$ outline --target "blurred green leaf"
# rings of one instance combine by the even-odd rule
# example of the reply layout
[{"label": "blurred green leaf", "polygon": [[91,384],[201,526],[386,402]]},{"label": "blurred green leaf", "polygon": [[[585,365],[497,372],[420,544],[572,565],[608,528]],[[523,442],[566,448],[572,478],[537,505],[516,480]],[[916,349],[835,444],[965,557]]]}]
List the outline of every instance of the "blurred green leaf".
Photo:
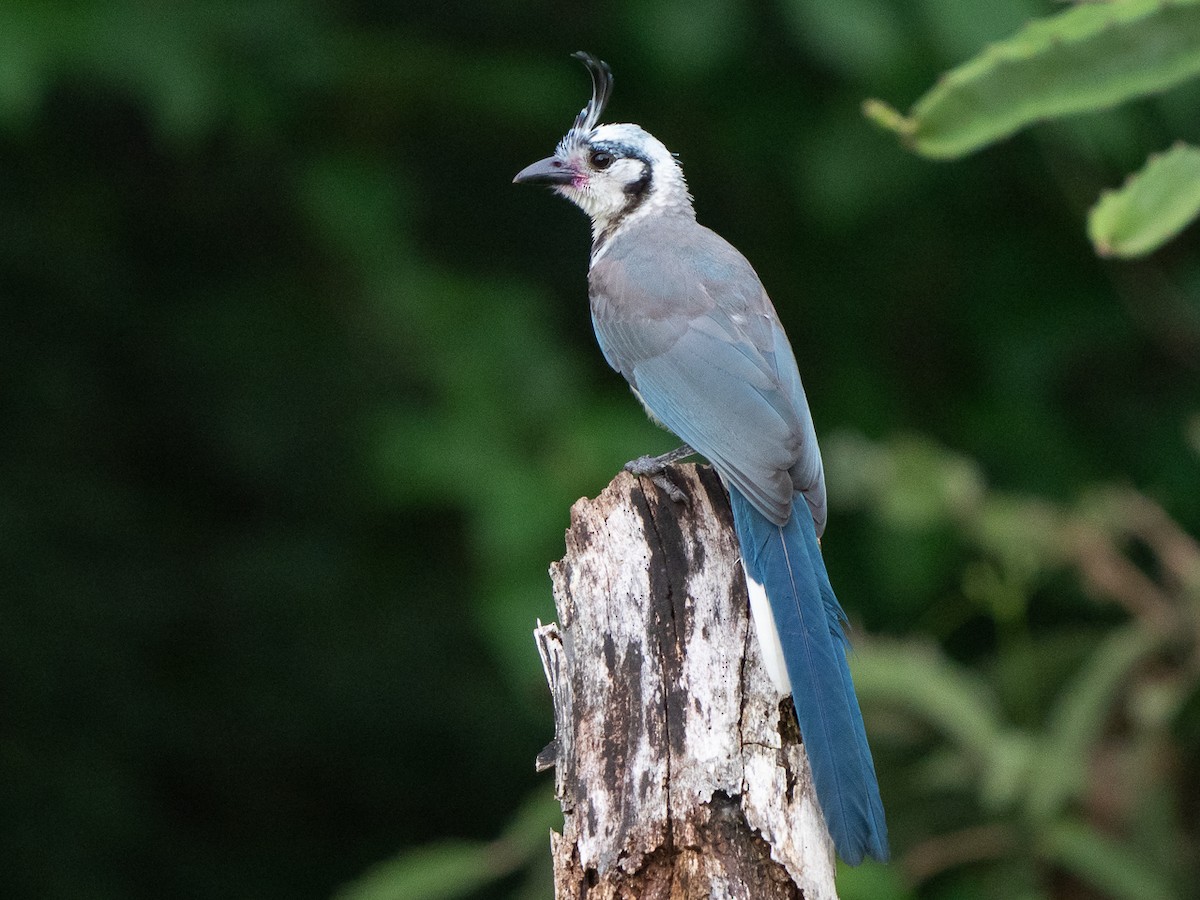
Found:
[{"label": "blurred green leaf", "polygon": [[549,832],[552,827],[561,827],[561,809],[551,791],[541,790],[529,798],[499,838],[489,842],[445,841],[407,851],[387,862],[377,865],[360,878],[337,893],[335,900],[452,900],[469,895],[529,864],[536,854],[550,855]]},{"label": "blurred green leaf", "polygon": [[901,16],[891,4],[870,0],[845,0],[835,5],[816,0],[786,0],[784,10],[791,18],[796,37],[830,68],[862,81],[878,77],[895,67],[906,49],[906,41]]},{"label": "blurred green leaf", "polygon": [[933,158],[957,158],[1008,136],[1035,121],[1109,107],[1135,97],[1162,90],[1200,73],[1200,2],[1196,0],[1128,0],[1112,3],[1085,3],[1050,18],[1031,22],[1015,35],[995,44],[970,61],[949,72],[903,116],[880,100],[868,100],[863,109],[867,117],[882,127],[896,132],[914,151]]},{"label": "blurred green leaf", "polygon": [[984,483],[977,464],[926,439],[911,435],[899,435],[884,444],[873,443],[849,432],[840,432],[826,439],[828,479],[836,485],[844,503],[869,504],[889,523],[900,528],[927,528],[972,514],[984,495]]},{"label": "blurred green leaf", "polygon": [[[1114,622],[1056,561],[1071,497],[1097,482],[1137,484],[1196,532],[1196,328],[1200,271],[1186,242],[1115,283],[1069,232],[1064,204],[1191,128],[1200,84],[1041,132],[1051,139],[947,169],[923,164],[860,118],[864,82],[897,95],[1048,5],[1032,0],[745,4],[625,0],[621,15],[579,16],[547,3],[331,4],[310,0],[204,0],[163,6],[136,0],[12,0],[0,5],[0,290],[7,315],[0,364],[5,596],[0,662],[7,724],[0,765],[14,773],[0,810],[1,896],[75,899],[320,897],[387,846],[421,846],[398,871],[423,893],[488,878],[475,897],[548,897],[547,813],[495,836],[534,783],[529,764],[552,722],[529,628],[552,608],[545,565],[559,555],[571,501],[599,491],[624,460],[674,443],[646,419],[593,344],[586,303],[587,223],[563,202],[510,187],[512,172],[551,148],[587,95],[586,73],[565,55],[578,46],[604,54],[618,72],[614,118],[638,121],[682,153],[701,217],[751,258],[788,324],[818,425],[871,436],[822,442],[834,511],[825,551],[838,595],[869,631],[940,638],[931,655],[980,694],[965,700],[900,669],[906,700],[868,711],[897,852],[1023,805],[1030,740],[1044,750],[1055,695]],[[1189,874],[1197,731],[1172,712],[1195,685],[1167,653],[1152,674],[1135,665],[1128,713],[1097,739],[1136,797],[1088,788],[1065,806],[1095,802],[1162,872]],[[954,863],[912,891],[925,897],[1029,897],[1048,868],[1023,844],[1006,859]],[[1089,526],[1128,536],[1128,505],[1116,496]],[[896,891],[880,871],[858,870],[870,896]],[[1170,593],[1183,605],[1200,603],[1196,588]]]},{"label": "blurred green leaf", "polygon": [[1089,212],[1088,234],[1099,255],[1132,258],[1150,253],[1177,234],[1200,213],[1200,149],[1180,143],[1164,153],[1152,156],[1142,170],[1135,174],[1118,190],[1106,192]]},{"label": "blurred green leaf", "polygon": [[697,78],[735,54],[746,40],[748,28],[746,8],[735,0],[660,0],[654,3],[636,2],[629,5],[628,22],[633,23],[630,38],[641,44],[647,55],[666,70],[684,78]]},{"label": "blurred green leaf", "polygon": [[1026,616],[1029,600],[1027,585],[1011,578],[1007,573],[1000,571],[988,561],[978,561],[965,566],[963,573],[963,596],[978,604],[998,623],[1011,625],[1023,622]]},{"label": "blurred green leaf", "polygon": [[981,760],[986,760],[1003,738],[1004,731],[987,688],[978,678],[948,662],[933,648],[912,643],[896,644],[880,642],[860,643],[849,658],[858,696],[866,704],[878,703],[897,706],[923,720]]},{"label": "blurred green leaf", "polygon": [[554,794],[552,786],[546,786],[527,797],[503,832],[501,840],[514,846],[521,854],[530,855],[545,852],[549,857],[549,830],[554,829],[561,830],[563,822],[561,805]]},{"label": "blurred green leaf", "polygon": [[183,144],[233,118],[246,124],[269,113],[272,92],[297,87],[305,72],[320,66],[319,23],[305,3],[286,6],[278,0],[260,0],[239,4],[217,2],[163,5],[152,8],[127,0],[79,0],[68,4],[6,3],[0,11],[0,57],[6,76],[0,92],[0,116],[19,123],[42,101],[64,71],[83,76],[95,85],[126,93],[147,105],[162,137]]},{"label": "blurred green leaf", "polygon": [[1045,12],[1046,5],[1035,0],[1009,0],[1005,2],[981,3],[964,3],[959,0],[920,0],[919,5],[930,39],[946,59],[956,62],[974,55],[979,47],[1013,32],[1018,29],[1027,21]]},{"label": "blurred green leaf", "polygon": [[1068,821],[1058,825],[1046,833],[1040,842],[1041,851],[1047,860],[1059,866],[1114,900],[1175,900],[1179,896],[1165,877],[1153,864],[1125,845],[1102,835],[1087,825]]},{"label": "blurred green leaf", "polygon": [[906,883],[900,867],[867,860],[859,866],[851,867],[839,862],[836,881],[838,897],[842,900],[912,900],[916,895]]},{"label": "blurred green leaf", "polygon": [[1093,756],[1117,698],[1129,682],[1130,670],[1162,645],[1162,639],[1147,628],[1134,624],[1111,633],[1090,656],[1084,667],[1060,693],[1047,717],[1047,731],[1037,750],[1029,794],[1029,811],[1035,821],[1047,821],[1061,814],[1066,804],[1080,795],[1087,784]]},{"label": "blurred green leaf", "polygon": [[493,854],[489,844],[482,842],[445,842],[407,852],[390,861],[378,865],[352,885],[336,893],[337,900],[407,900],[420,897],[424,900],[450,900],[468,895],[508,874],[513,869],[513,862]]},{"label": "blurred green leaf", "polygon": [[1028,790],[1031,770],[1036,763],[1036,742],[1034,737],[1027,733],[1011,729],[1004,732],[992,746],[985,760],[980,787],[980,798],[985,808],[993,813],[999,813],[1010,809],[1018,803]]},{"label": "blurred green leaf", "polygon": [[970,533],[978,544],[1001,563],[1006,576],[1021,582],[1024,589],[1039,572],[1063,560],[1061,541],[1063,514],[1053,504],[1031,497],[1014,497],[991,493],[979,507],[979,516],[969,522]]}]

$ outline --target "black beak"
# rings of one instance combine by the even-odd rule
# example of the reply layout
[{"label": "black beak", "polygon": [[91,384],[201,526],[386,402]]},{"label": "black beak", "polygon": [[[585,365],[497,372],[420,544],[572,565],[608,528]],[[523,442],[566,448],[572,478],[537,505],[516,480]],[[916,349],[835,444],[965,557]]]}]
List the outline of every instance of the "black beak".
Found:
[{"label": "black beak", "polygon": [[513,179],[513,183],[523,183],[553,185],[569,184],[574,181],[576,174],[573,169],[561,160],[553,156],[538,161],[521,170]]}]

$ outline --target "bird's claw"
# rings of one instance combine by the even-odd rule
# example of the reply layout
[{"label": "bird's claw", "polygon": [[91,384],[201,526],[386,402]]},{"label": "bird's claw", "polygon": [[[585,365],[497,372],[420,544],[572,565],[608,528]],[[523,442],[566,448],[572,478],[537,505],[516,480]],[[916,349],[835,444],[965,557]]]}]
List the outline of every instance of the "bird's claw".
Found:
[{"label": "bird's claw", "polygon": [[666,474],[668,469],[673,463],[694,453],[690,446],[685,445],[677,449],[661,456],[644,455],[626,463],[624,469],[635,476],[648,478],[675,502],[688,506],[688,497]]},{"label": "bird's claw", "polygon": [[624,464],[624,470],[638,477],[653,477],[662,474],[667,467],[659,456],[644,455]]},{"label": "bird's claw", "polygon": [[686,494],[675,484],[670,479],[665,472],[655,475],[649,476],[652,482],[667,494],[670,499],[685,506],[689,506],[689,500]]}]

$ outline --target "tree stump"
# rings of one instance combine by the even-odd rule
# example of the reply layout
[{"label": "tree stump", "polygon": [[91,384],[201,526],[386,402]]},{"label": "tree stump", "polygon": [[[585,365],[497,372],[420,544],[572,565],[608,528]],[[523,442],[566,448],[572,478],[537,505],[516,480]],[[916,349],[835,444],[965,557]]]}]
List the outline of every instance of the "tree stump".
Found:
[{"label": "tree stump", "polygon": [[648,480],[621,473],[596,500],[581,500],[572,507],[565,558],[551,568],[559,624],[539,625],[535,634],[554,702],[556,738],[538,758],[539,769],[556,767],[556,792],[566,817],[562,835],[552,834],[556,898],[682,900],[717,898],[836,900],[833,849],[816,800],[790,697],[781,697],[766,674],[749,620],[745,587],[727,494],[712,468],[690,465],[673,468],[672,477],[689,499],[687,506],[670,500]]}]

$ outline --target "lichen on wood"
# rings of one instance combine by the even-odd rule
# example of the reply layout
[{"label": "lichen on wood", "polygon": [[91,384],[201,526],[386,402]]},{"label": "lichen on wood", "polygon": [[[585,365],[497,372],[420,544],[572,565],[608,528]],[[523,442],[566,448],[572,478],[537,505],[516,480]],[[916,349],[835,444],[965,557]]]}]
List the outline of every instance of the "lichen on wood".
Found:
[{"label": "lichen on wood", "polygon": [[554,701],[556,739],[539,757],[539,768],[555,767],[556,791],[566,817],[563,833],[553,837],[556,897],[613,898],[835,898],[833,850],[815,799],[790,699],[779,695],[765,673],[748,619],[745,591],[726,493],[709,467],[681,466],[671,471],[689,503],[675,504],[650,483],[622,472],[596,500],[581,500],[572,508],[565,558],[551,567],[559,624],[540,625],[535,634]]}]

